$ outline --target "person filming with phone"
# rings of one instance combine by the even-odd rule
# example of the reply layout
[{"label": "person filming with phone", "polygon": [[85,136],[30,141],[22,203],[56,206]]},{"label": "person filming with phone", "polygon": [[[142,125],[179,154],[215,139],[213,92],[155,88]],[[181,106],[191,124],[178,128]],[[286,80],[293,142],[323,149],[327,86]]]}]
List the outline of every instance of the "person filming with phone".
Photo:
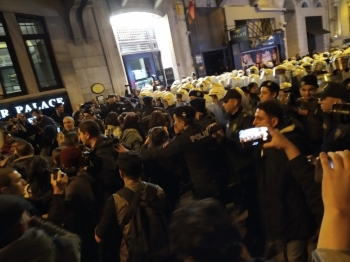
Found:
[{"label": "person filming with phone", "polygon": [[[294,177],[292,171],[287,154],[278,148],[268,147],[261,144],[256,147],[257,179],[257,191],[261,215],[267,239],[267,246],[265,250],[265,256],[268,260],[273,258],[277,261],[306,261],[307,257],[307,247],[308,239],[314,235],[318,226],[314,219],[310,220],[310,210],[320,210],[314,213],[322,213],[322,202],[318,201],[310,206],[307,205],[307,199],[320,197],[320,189],[313,179],[313,176],[303,178],[303,185]],[[305,152],[306,141],[304,131],[293,124],[292,120],[284,116],[283,109],[278,101],[274,100],[269,100],[259,104],[255,114],[255,118],[253,123],[255,127],[267,127],[270,129],[277,129],[301,152]]]}]

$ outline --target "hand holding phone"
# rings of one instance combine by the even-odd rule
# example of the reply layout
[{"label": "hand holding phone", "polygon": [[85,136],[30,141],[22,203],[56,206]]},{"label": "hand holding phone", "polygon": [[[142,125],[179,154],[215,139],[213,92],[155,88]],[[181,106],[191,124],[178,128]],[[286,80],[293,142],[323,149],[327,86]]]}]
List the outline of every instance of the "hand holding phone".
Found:
[{"label": "hand holding phone", "polygon": [[244,130],[241,130],[239,133],[239,138],[241,143],[253,142],[253,145],[257,145],[260,141],[264,141],[263,142],[267,141],[269,137],[268,128],[266,127],[255,127],[257,128],[252,128]]}]

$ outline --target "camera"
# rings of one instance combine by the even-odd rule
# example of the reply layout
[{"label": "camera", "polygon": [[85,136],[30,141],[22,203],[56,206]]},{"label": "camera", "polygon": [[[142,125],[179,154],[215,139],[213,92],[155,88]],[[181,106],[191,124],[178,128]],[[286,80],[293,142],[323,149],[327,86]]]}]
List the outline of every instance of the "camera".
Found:
[{"label": "camera", "polygon": [[346,124],[350,124],[350,103],[341,103],[339,104],[334,104],[331,111],[331,116],[334,121],[339,123]]}]

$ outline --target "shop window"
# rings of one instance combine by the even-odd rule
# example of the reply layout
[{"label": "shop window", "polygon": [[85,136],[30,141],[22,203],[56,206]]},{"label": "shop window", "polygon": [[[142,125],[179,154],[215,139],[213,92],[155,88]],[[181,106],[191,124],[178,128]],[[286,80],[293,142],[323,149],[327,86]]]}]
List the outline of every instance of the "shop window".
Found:
[{"label": "shop window", "polygon": [[45,25],[43,18],[37,17],[17,15],[17,19],[27,50],[35,75],[38,86],[41,91],[44,91],[63,87],[62,84],[53,52],[51,45],[49,36],[47,31]]},{"label": "shop window", "polygon": [[26,94],[26,90],[24,82],[21,73],[16,55],[4,21],[0,14],[0,98],[5,97],[3,98]]}]

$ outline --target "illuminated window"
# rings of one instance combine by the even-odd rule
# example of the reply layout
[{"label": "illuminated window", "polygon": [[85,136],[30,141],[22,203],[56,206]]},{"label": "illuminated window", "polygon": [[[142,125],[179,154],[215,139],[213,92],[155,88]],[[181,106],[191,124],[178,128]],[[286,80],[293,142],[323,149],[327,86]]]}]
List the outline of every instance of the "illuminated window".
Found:
[{"label": "illuminated window", "polygon": [[31,63],[35,74],[36,80],[40,90],[44,91],[63,87],[62,84],[53,52],[50,41],[44,22],[43,18],[37,17],[17,15],[17,20],[22,33]]},{"label": "illuminated window", "polygon": [[16,55],[12,45],[12,43],[7,31],[7,28],[1,15],[0,18],[0,95],[4,97],[4,98],[14,96],[25,94],[26,90],[24,82],[21,73]]}]

